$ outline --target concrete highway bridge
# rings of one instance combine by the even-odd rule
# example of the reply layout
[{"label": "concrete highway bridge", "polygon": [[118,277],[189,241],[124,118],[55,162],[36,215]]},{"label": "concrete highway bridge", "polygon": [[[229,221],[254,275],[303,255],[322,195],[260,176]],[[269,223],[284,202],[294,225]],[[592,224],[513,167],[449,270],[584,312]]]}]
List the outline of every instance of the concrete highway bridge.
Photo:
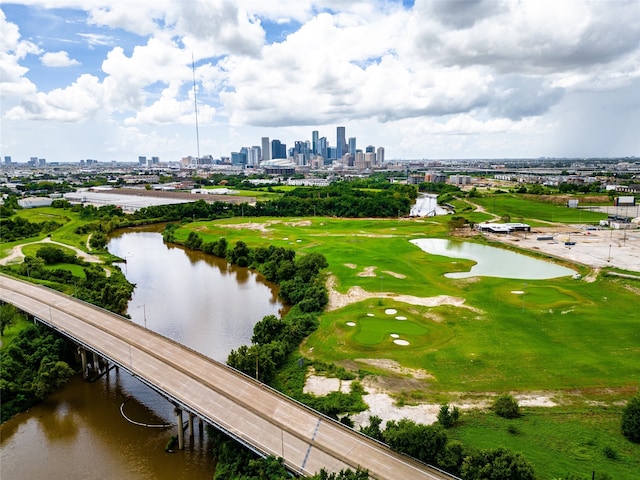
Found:
[{"label": "concrete highway bridge", "polygon": [[180,449],[184,445],[183,411],[188,415],[188,428],[193,436],[193,418],[198,418],[225,432],[260,455],[282,457],[288,470],[309,477],[324,467],[329,473],[347,469],[366,468],[372,478],[394,480],[449,479],[453,477],[401,454],[289,398],[261,383],[225,365],[107,311],[47,288],[0,275],[0,300],[12,304],[75,342],[81,350],[85,373],[87,364],[87,353],[92,354],[97,364],[97,357],[129,372],[173,403],[176,409]]}]

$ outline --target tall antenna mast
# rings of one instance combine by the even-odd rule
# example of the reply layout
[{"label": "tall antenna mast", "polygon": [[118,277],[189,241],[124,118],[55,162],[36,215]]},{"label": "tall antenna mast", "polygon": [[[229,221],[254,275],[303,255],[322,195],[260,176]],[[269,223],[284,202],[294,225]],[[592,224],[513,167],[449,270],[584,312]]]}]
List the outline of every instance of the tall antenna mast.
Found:
[{"label": "tall antenna mast", "polygon": [[197,152],[197,162],[200,158],[199,135],[198,115],[197,100],[196,91],[195,68],[195,63],[193,53],[192,54],[192,63],[193,83],[194,105],[195,114],[196,128]]}]

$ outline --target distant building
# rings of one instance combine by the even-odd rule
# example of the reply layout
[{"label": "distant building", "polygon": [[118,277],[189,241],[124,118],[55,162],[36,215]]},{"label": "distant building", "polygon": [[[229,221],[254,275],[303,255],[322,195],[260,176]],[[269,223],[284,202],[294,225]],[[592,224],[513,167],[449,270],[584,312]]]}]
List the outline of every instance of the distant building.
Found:
[{"label": "distant building", "polygon": [[446,183],[447,178],[445,174],[439,173],[427,172],[424,176],[424,182],[431,183]]},{"label": "distant building", "polygon": [[247,156],[246,149],[244,149],[245,151],[236,152],[232,152],[231,155],[231,161],[232,165],[237,166],[243,166],[247,164]]},{"label": "distant building", "polygon": [[355,159],[356,151],[356,138],[354,137],[350,137],[348,141],[348,153],[351,154]]},{"label": "distant building", "polygon": [[4,163],[7,164],[7,165],[12,163],[12,159],[11,156],[5,156],[4,159]]},{"label": "distant building", "polygon": [[262,137],[261,140],[261,152],[262,154],[261,161],[266,161],[271,160],[271,151],[270,146],[269,137]]},{"label": "distant building", "polygon": [[287,157],[286,144],[280,142],[280,140],[275,139],[271,141],[271,159],[286,159]]},{"label": "distant building", "polygon": [[146,156],[138,156],[138,164],[141,166],[146,166],[147,164],[147,160]]},{"label": "distant building", "polygon": [[471,176],[467,175],[451,175],[449,178],[449,183],[455,185],[467,185],[471,184]]},{"label": "distant building", "polygon": [[475,227],[478,231],[486,233],[503,234],[507,234],[515,231],[519,231],[530,232],[531,230],[530,225],[522,223],[478,223]]},{"label": "distant building", "polygon": [[324,160],[324,164],[330,163],[330,158],[332,157],[329,157],[328,145],[326,137],[321,137],[318,141],[318,150],[317,154],[321,156]]},{"label": "distant building", "polygon": [[248,155],[247,164],[250,165],[255,165],[259,164],[262,158],[262,150],[260,146],[252,146],[248,151]]},{"label": "distant building", "polygon": [[382,165],[385,161],[385,151],[384,147],[378,147],[376,151],[376,157],[377,165]]},{"label": "distant building", "polygon": [[348,149],[348,146],[346,142],[346,128],[340,125],[337,129],[336,158],[337,159],[341,159],[343,155],[347,153]]},{"label": "distant building", "polygon": [[29,197],[18,200],[18,205],[23,208],[29,208],[44,207],[49,206],[53,203],[53,198],[47,197]]},{"label": "distant building", "polygon": [[371,168],[376,165],[376,153],[367,151],[364,155],[364,160],[365,168]]}]

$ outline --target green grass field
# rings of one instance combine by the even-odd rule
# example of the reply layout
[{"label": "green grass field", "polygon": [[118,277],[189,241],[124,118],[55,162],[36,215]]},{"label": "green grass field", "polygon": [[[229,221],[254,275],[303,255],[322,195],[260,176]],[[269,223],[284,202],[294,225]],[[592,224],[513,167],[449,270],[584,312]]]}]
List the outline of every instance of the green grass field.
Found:
[{"label": "green grass field", "polygon": [[534,466],[537,478],[542,479],[566,478],[567,474],[577,475],[580,479],[590,479],[594,471],[598,474],[606,473],[616,480],[634,480],[640,469],[640,446],[627,441],[620,433],[620,418],[622,411],[620,406],[602,407],[594,406],[568,408],[559,406],[553,408],[529,407],[520,418],[509,420],[479,411],[471,411],[463,414],[461,425],[448,431],[451,437],[478,448],[496,448],[502,446],[523,454]]},{"label": "green grass field", "polygon": [[[545,201],[545,197],[531,195],[527,196],[507,193],[503,194],[492,194],[469,199],[470,201],[483,207],[488,212],[500,216],[509,215],[512,222],[525,221],[533,226],[543,225],[549,222],[556,222],[574,224],[583,223],[596,224],[602,219],[606,219],[608,215],[583,208],[578,209],[568,208],[564,205]],[[580,205],[584,207],[587,203],[581,201]]]},{"label": "green grass field", "polygon": [[[395,302],[389,298],[372,302],[383,302],[385,308],[420,311],[410,317],[424,328],[447,329],[449,341],[433,346],[419,338],[399,350],[392,342],[373,343],[369,338],[387,334],[362,330],[360,323],[345,334],[344,321],[356,321],[372,307],[371,300],[322,315],[322,328],[309,337],[306,346],[313,347],[313,356],[327,361],[346,362],[362,357],[364,348],[372,357],[392,358],[413,368],[425,369],[434,376],[429,385],[439,392],[476,392],[548,390],[638,387],[640,376],[640,315],[634,281],[601,276],[593,283],[567,278],[543,280],[509,280],[497,278],[448,279],[443,273],[469,268],[469,261],[425,254],[408,241],[414,238],[446,235],[446,219],[416,221],[396,220],[342,220],[317,217],[301,219],[233,219],[191,224],[177,233],[184,239],[190,230],[196,230],[206,242],[224,236],[232,244],[240,239],[253,246],[271,244],[324,254],[329,262],[331,274],[337,278],[337,289],[343,294],[356,285],[371,293],[398,294],[426,297],[445,295],[464,299],[468,308],[448,306],[426,308]],[[524,296],[511,293],[525,289]],[[369,276],[360,276],[373,268]]]}]

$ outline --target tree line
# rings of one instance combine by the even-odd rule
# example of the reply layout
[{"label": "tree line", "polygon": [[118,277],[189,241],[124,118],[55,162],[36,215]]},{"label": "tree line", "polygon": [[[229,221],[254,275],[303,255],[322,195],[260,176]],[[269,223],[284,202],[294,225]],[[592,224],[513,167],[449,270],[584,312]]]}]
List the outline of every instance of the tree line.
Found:
[{"label": "tree line", "polygon": [[125,215],[119,207],[109,206],[98,207],[77,205],[72,206],[65,200],[54,201],[52,206],[56,208],[68,208],[79,213],[81,219],[90,221],[88,225],[80,226],[76,232],[80,234],[97,231],[107,234],[117,228],[153,223],[199,219],[211,220],[243,216],[252,217],[325,216],[357,218],[385,218],[408,214],[411,206],[417,195],[417,189],[412,185],[389,184],[386,188],[366,190],[355,188],[347,182],[337,182],[328,187],[309,187],[299,188],[283,193],[281,197],[252,204],[247,203],[237,204],[217,201],[210,203],[203,200],[187,203],[144,207],[133,213]]}]

